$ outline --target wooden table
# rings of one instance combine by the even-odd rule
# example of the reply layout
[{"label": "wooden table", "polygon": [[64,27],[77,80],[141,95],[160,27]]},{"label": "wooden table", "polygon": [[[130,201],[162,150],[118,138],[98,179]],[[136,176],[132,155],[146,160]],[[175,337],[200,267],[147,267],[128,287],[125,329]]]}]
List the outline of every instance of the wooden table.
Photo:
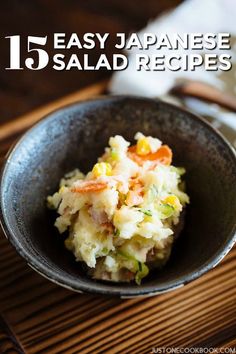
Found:
[{"label": "wooden table", "polygon": [[[236,347],[236,247],[232,250],[222,263],[206,275],[181,289],[151,298],[124,300],[116,298],[76,294],[52,284],[30,269],[9,244],[0,229],[0,353],[146,353],[150,353],[153,347],[187,347],[191,346],[210,347]],[[29,127],[47,113],[61,105],[98,94],[103,93],[106,88],[106,81],[82,90],[86,86],[108,76],[105,71],[89,72],[58,72],[48,69],[39,72],[27,71],[10,72],[3,69],[8,64],[8,43],[3,37],[11,34],[30,35],[50,35],[54,32],[78,33],[93,32],[109,32],[112,40],[106,50],[108,57],[112,55],[115,33],[135,31],[143,27],[149,19],[170,8],[179,4],[182,0],[138,0],[134,2],[121,0],[60,0],[47,0],[21,1],[9,0],[1,3],[0,22],[0,45],[1,49],[0,64],[0,166],[10,145]],[[26,113],[38,106],[49,102],[71,92],[71,95],[30,113]],[[99,51],[95,50],[93,54],[94,60],[98,57]],[[48,51],[51,56],[52,50],[48,47]],[[11,118],[24,114],[19,118]]]},{"label": "wooden table", "polygon": [[[0,293],[1,314],[0,353],[105,353],[109,354],[128,353],[150,353],[152,348],[169,347],[236,347],[236,247],[232,250],[220,265],[197,280],[175,291],[149,298],[124,300],[117,298],[74,293],[49,282],[29,268],[23,260],[19,257],[0,231],[0,280],[1,284]],[[0,163],[2,163],[6,152],[14,140],[26,129],[50,111],[64,104],[103,93],[106,88],[106,81],[98,84],[71,95],[1,126],[0,131]]]}]

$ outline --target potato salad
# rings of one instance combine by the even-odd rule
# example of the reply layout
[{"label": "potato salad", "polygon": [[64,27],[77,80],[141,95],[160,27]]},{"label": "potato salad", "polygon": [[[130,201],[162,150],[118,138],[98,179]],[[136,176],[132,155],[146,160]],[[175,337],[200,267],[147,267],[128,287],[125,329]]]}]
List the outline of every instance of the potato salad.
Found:
[{"label": "potato salad", "polygon": [[65,247],[74,254],[76,261],[83,262],[90,276],[96,279],[117,282],[127,282],[134,281],[138,284],[148,275],[149,271],[163,267],[169,259],[174,238],[180,230],[179,226],[182,222],[185,207],[189,200],[182,177],[185,172],[184,167],[176,167],[172,165],[172,152],[169,146],[165,145],[158,139],[138,132],[135,136],[136,143],[132,145],[120,135],[110,137],[108,147],[89,173],[84,174],[77,169],[65,175],[61,180],[58,192],[47,198],[48,206],[57,210],[58,216],[55,221],[55,225],[59,232],[66,234]]}]

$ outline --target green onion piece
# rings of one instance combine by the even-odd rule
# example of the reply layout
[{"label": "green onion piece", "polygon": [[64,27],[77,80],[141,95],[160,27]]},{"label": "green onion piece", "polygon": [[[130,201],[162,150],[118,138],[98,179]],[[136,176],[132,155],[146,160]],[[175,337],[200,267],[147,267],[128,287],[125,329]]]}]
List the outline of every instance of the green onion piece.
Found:
[{"label": "green onion piece", "polygon": [[138,211],[143,213],[144,214],[148,216],[152,216],[152,212],[149,210],[141,209],[137,209]]},{"label": "green onion piece", "polygon": [[134,257],[127,253],[122,251],[123,250],[119,250],[118,249],[117,254],[123,257],[128,260],[133,262],[133,265],[135,269],[135,271],[138,271],[139,267],[139,266],[138,262],[139,263]]},{"label": "green onion piece", "polygon": [[152,216],[152,212],[149,210],[142,210],[143,213],[148,216]]},{"label": "green onion piece", "polygon": [[141,262],[137,262],[139,263],[139,269],[136,274],[135,276],[135,280],[138,285],[140,285],[143,278],[147,276],[149,272],[149,270],[146,264]]},{"label": "green onion piece", "polygon": [[115,229],[114,236],[115,236],[119,237],[120,235],[120,230],[119,229]]},{"label": "green onion piece", "polygon": [[108,248],[107,249],[106,247],[102,249],[102,253],[104,254],[108,254],[109,251]]},{"label": "green onion piece", "polygon": [[171,217],[173,214],[175,210],[174,211],[174,207],[168,204],[159,204],[157,207],[157,211],[159,212],[160,216],[161,219],[165,219]]}]

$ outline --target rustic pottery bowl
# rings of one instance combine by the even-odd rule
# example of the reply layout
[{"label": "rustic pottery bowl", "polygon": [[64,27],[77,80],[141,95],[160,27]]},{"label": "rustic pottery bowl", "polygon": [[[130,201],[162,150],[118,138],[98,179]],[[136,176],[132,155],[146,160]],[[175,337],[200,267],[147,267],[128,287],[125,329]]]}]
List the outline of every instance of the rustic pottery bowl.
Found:
[{"label": "rustic pottery bowl", "polygon": [[[12,149],[6,158],[1,180],[1,197],[0,201],[2,225],[6,235],[19,254],[25,259],[32,268],[53,282],[75,291],[115,295],[130,297],[152,295],[175,289],[197,278],[218,264],[234,244],[236,237],[236,159],[235,152],[219,133],[203,120],[189,112],[163,102],[145,98],[121,96],[109,96],[78,103],[53,112],[27,132]],[[109,283],[92,280],[85,273],[82,266],[74,260],[74,256],[64,248],[63,237],[59,235],[53,225],[55,216],[46,207],[46,196],[57,190],[59,180],[67,172],[77,167],[86,172],[94,163],[106,145],[110,136],[120,134],[131,141],[137,131],[157,137],[172,147],[174,154],[174,164],[187,167],[186,177],[187,191],[191,199],[191,203],[187,210],[184,230],[174,246],[170,260],[163,270],[154,272],[139,286],[135,284]]]}]

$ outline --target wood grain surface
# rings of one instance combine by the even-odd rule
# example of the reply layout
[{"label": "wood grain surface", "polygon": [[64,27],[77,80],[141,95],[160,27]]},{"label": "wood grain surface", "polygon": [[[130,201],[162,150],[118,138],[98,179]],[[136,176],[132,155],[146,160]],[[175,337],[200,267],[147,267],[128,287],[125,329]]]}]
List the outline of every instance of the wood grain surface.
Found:
[{"label": "wood grain surface", "polygon": [[[123,300],[119,298],[81,294],[74,293],[51,283],[36,273],[19,257],[0,231],[0,313],[0,353],[98,353],[116,354],[151,353],[154,348],[168,347],[188,348],[193,347],[202,348],[236,348],[236,248],[235,246],[220,265],[199,279],[175,291],[149,298]],[[3,126],[0,139],[0,163],[2,163],[5,154],[10,146],[19,134],[50,111],[64,104],[70,103],[103,93],[107,83],[102,82],[84,90],[76,93],[8,123]]]}]

